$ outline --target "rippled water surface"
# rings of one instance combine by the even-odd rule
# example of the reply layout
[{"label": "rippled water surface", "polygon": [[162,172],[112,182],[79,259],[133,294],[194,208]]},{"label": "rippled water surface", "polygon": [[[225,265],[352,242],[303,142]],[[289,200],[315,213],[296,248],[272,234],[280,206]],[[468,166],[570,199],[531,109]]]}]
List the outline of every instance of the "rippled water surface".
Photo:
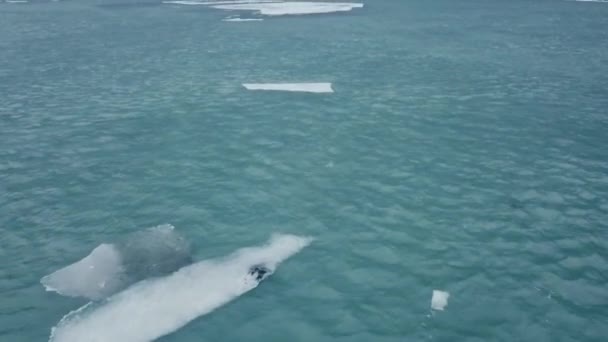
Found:
[{"label": "rippled water surface", "polygon": [[[189,239],[196,260],[226,255],[239,248],[263,243],[275,232],[315,237],[314,243],[286,262],[258,288],[163,338],[163,342],[228,341],[602,341],[608,330],[608,4],[570,1],[464,1],[375,1],[346,13],[266,18],[262,21],[226,22],[221,20],[236,13],[199,6],[162,5],[149,7],[109,8],[70,3],[0,5],[0,341],[48,341],[52,326],[87,301],[46,292],[39,282],[42,276],[86,256],[96,246],[148,227],[169,223]],[[334,94],[247,91],[241,83],[332,82]],[[451,293],[445,311],[431,311],[431,294],[436,289]]]}]

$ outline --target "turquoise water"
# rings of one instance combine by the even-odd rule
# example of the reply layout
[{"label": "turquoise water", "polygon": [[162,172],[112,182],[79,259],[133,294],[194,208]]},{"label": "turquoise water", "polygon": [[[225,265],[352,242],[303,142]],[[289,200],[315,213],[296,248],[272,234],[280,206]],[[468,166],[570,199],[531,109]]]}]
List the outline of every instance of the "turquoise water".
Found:
[{"label": "turquoise water", "polygon": [[[220,21],[233,13],[196,6],[106,8],[74,3],[30,4],[0,4],[0,311],[0,341],[45,341],[60,318],[88,301],[45,292],[39,281],[42,276],[85,256],[98,245],[159,224],[170,223],[190,241],[195,260],[209,259],[264,242],[275,232],[315,237],[314,243],[286,261],[258,287],[158,341],[601,341],[608,333],[608,57],[608,4],[564,1],[421,1],[377,0],[349,13],[269,18],[261,22],[233,23]],[[246,91],[240,84],[258,82],[333,82],[334,94],[315,94]],[[430,302],[434,288],[452,294],[444,311],[431,311]]]}]

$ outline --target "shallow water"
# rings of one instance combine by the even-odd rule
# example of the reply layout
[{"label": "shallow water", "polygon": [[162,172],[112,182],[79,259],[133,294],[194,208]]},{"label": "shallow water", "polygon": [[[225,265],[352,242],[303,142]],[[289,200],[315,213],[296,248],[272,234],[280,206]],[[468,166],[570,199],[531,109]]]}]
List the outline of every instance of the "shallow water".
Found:
[{"label": "shallow water", "polygon": [[[45,341],[63,316],[87,302],[46,292],[39,282],[42,276],[84,257],[96,246],[148,227],[170,222],[189,240],[196,260],[218,257],[263,242],[276,232],[315,237],[315,243],[290,259],[256,289],[163,338],[163,342],[215,341],[433,341],[600,341],[608,334],[608,133],[608,4],[570,1],[398,1],[378,0],[347,13],[267,18],[260,22],[234,23],[221,20],[236,13],[198,6],[163,5],[150,7],[106,8],[74,3],[30,4],[0,4],[0,261],[0,341]],[[334,94],[247,91],[242,83],[299,83],[329,82]],[[430,311],[433,289],[450,292],[445,311]]]}]

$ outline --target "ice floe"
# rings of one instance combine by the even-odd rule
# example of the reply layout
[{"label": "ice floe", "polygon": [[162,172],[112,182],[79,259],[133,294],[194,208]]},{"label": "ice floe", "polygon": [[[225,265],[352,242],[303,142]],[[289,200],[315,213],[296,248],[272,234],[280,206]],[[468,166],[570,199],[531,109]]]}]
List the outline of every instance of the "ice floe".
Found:
[{"label": "ice floe", "polygon": [[356,8],[361,8],[365,5],[361,3],[333,2],[288,1],[288,2],[272,0],[234,0],[206,1],[184,0],[168,0],[162,2],[166,4],[207,6],[217,9],[237,11],[252,11],[264,15],[271,16],[294,15],[319,14],[326,13],[345,12],[350,11]]},{"label": "ice floe", "polygon": [[246,89],[251,90],[283,91],[296,92],[325,93],[333,93],[332,84],[330,83],[244,83],[243,85]]},{"label": "ice floe", "polygon": [[213,5],[212,8],[227,10],[254,11],[260,14],[270,16],[299,15],[329,13],[350,11],[356,8],[361,8],[365,5],[361,3],[349,3],[327,2],[284,2],[262,3],[256,3],[230,4]]},{"label": "ice floe", "polygon": [[438,290],[433,290],[431,302],[431,308],[435,310],[443,311],[446,306],[448,305],[448,301],[450,294],[447,292],[442,291]]},{"label": "ice floe", "polygon": [[49,342],[82,342],[86,341],[149,342],[175,331],[194,319],[211,312],[256,287],[261,279],[258,275],[250,273],[252,269],[262,268],[272,274],[280,264],[311,243],[312,239],[293,235],[278,235],[271,238],[267,244],[238,250],[226,257],[201,261],[185,267],[170,275],[140,282],[100,303],[88,304],[68,314],[52,329]]},{"label": "ice floe", "polygon": [[273,3],[279,1],[273,0],[243,0],[211,1],[207,1],[185,0],[167,0],[162,2],[166,4],[190,5],[201,5],[205,6],[220,5],[241,4],[258,3]]},{"label": "ice floe", "polygon": [[112,243],[103,243],[93,249],[89,255],[48,275],[44,276],[40,281],[47,291],[51,291],[66,296],[87,298],[93,300],[98,300],[111,295],[140,280],[150,277],[166,275],[192,262],[188,242],[176,232],[173,226],[167,224],[132,233]]},{"label": "ice floe", "polygon": [[259,21],[263,21],[263,19],[259,18],[226,18],[221,21],[230,22],[244,22]]}]

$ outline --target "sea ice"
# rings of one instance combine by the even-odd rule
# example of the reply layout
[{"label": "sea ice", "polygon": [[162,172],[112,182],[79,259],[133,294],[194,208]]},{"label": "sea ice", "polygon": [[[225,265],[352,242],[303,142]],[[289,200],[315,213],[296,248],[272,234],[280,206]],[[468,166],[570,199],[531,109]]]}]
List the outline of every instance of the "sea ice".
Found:
[{"label": "sea ice", "polygon": [[242,85],[249,90],[260,90],[283,91],[300,92],[323,93],[333,93],[332,84],[330,83],[246,83]]},{"label": "sea ice", "polygon": [[273,3],[250,3],[236,4],[214,5],[210,7],[226,10],[236,10],[255,11],[263,15],[271,16],[292,15],[297,15],[314,14],[350,11],[355,8],[361,8],[365,5],[361,3],[349,3],[327,2],[277,2]]},{"label": "sea ice", "polygon": [[433,290],[433,292],[431,302],[431,308],[435,310],[438,310],[443,311],[446,306],[448,305],[448,301],[450,294],[447,292],[442,291],[438,290]]}]

